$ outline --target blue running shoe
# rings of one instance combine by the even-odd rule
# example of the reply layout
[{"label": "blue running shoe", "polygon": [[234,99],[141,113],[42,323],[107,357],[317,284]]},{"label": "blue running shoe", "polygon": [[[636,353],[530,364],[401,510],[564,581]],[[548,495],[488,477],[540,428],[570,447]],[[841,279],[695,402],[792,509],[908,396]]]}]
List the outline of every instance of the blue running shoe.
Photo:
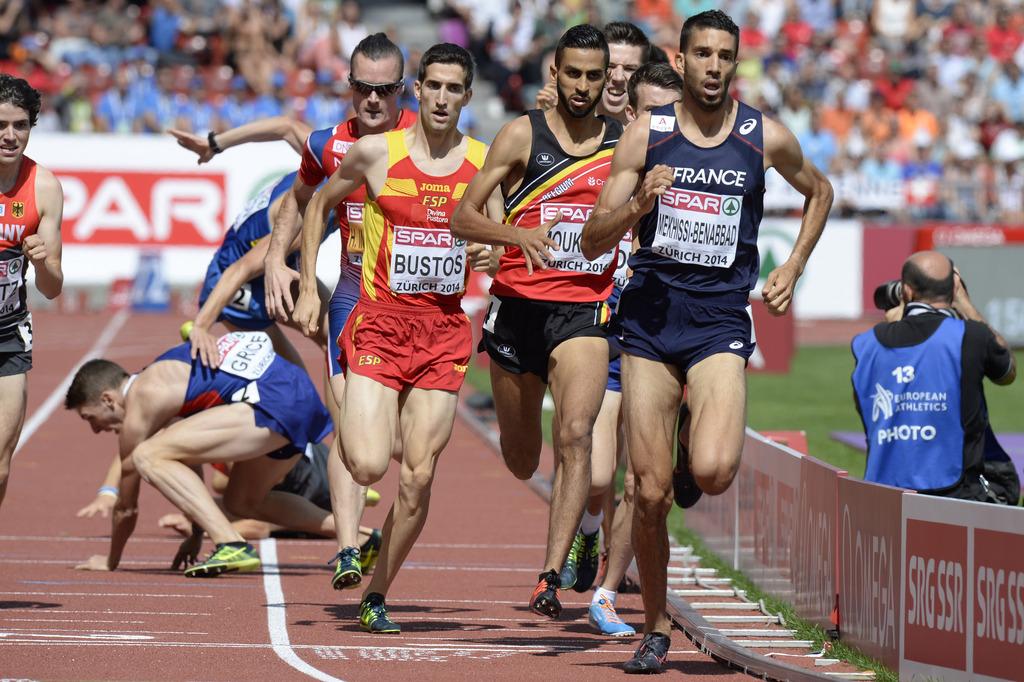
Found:
[{"label": "blue running shoe", "polygon": [[589,623],[603,635],[615,637],[630,637],[636,634],[634,629],[623,622],[617,613],[613,604],[603,597],[589,606]]}]

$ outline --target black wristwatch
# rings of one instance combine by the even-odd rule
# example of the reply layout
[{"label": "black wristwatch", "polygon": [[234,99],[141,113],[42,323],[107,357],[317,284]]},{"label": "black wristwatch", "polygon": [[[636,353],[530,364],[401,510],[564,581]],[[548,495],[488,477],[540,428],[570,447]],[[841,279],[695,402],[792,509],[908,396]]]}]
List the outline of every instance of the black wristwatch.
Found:
[{"label": "black wristwatch", "polygon": [[207,136],[209,148],[216,154],[222,153],[223,149],[218,146],[215,139],[215,131],[210,131]]}]

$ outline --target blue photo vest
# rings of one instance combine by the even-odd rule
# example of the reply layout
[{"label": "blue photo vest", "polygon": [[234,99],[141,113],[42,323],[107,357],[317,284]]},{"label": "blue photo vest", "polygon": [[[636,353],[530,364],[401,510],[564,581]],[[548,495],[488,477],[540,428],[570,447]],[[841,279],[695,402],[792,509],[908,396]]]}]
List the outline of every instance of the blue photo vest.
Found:
[{"label": "blue photo vest", "polygon": [[852,349],[857,362],[852,377],[857,402],[867,437],[868,450],[865,480],[916,490],[928,491],[951,487],[962,479],[964,458],[964,433],[961,417],[961,356],[965,326],[963,321],[950,318],[944,320],[930,338],[919,345],[891,349],[879,343],[872,329],[853,338]]}]

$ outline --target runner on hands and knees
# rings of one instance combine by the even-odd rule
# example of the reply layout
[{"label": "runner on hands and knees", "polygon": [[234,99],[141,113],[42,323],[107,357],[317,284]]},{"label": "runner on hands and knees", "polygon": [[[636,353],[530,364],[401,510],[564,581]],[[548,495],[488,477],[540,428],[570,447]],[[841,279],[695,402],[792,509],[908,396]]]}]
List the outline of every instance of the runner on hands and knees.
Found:
[{"label": "runner on hands and knees", "polygon": [[[135,376],[109,360],[90,360],[77,371],[65,397],[65,407],[78,413],[96,433],[109,430],[118,434],[120,461],[119,494],[112,516],[111,546],[107,556],[97,555],[77,567],[84,570],[116,570],[137,519],[140,476],[152,484],[193,522],[193,532],[180,546],[171,568],[184,564],[186,577],[214,576],[227,571],[251,571],[260,568],[260,559],[214,501],[201,477],[201,464],[232,463],[231,479],[224,497],[225,509],[239,516],[255,518],[315,534],[329,533],[332,516],[301,496],[270,490],[295,466],[296,458],[331,432],[330,418],[306,372],[275,354],[270,337],[263,332],[232,332],[218,339],[218,369],[212,369],[193,356],[189,342],[171,348]],[[217,547],[205,561],[193,565],[201,546],[204,529]]]},{"label": "runner on hands and knees", "polygon": [[[491,289],[492,298],[485,318],[482,345],[491,357],[490,371],[503,457],[516,478],[529,479],[538,467],[542,443],[541,416],[544,395],[549,385],[555,403],[554,432],[555,467],[546,556],[530,605],[536,613],[555,618],[561,610],[557,589],[573,587],[576,572],[566,570],[567,583],[559,579],[580,525],[590,487],[592,433],[607,381],[608,347],[602,326],[610,314],[605,301],[611,291],[618,240],[588,261],[579,248],[580,231],[609,172],[611,153],[623,129],[616,120],[596,115],[607,73],[609,50],[603,34],[591,25],[571,27],[559,40],[552,75],[557,81],[558,105],[547,111],[533,110],[501,128],[482,171],[472,181],[453,219],[453,232],[464,239],[507,247]],[[498,187],[506,198],[504,222],[498,223],[483,216],[484,203]]]},{"label": "runner on hands and knees", "polygon": [[[360,298],[340,336],[342,363],[347,372],[338,428],[342,439],[342,457],[356,482],[367,486],[384,476],[394,451],[401,449],[399,490],[384,527],[380,559],[360,606],[360,624],[371,633],[398,633],[401,628],[388,618],[384,597],[425,523],[436,462],[451,435],[457,400],[471,354],[471,328],[460,302],[470,268],[466,242],[451,235],[448,221],[467,184],[481,166],[487,147],[456,129],[460,111],[470,101],[474,64],[465,49],[448,43],[433,46],[423,54],[414,88],[421,107],[414,127],[358,139],[325,186],[314,195],[304,216],[300,286],[293,317],[312,335],[318,327],[314,266],[328,210],[365,183],[367,193],[362,225],[364,242]],[[489,253],[478,248],[482,268],[489,265]]]},{"label": "runner on hands and knees", "polygon": [[[606,542],[608,555],[601,583],[594,593],[589,610],[589,623],[603,634],[614,636],[633,636],[635,630],[621,621],[615,609],[617,594],[633,556],[631,537],[634,508],[634,478],[622,430],[621,406],[622,400],[621,359],[617,354],[609,366],[609,379],[594,433],[594,479],[599,477],[598,467],[603,465],[609,494],[617,462],[624,455],[627,463],[622,498],[615,510],[610,537]],[[683,91],[682,79],[669,64],[646,63],[631,76],[628,85],[627,119],[631,122],[640,114],[679,100]],[[613,294],[609,299],[609,305],[614,307],[629,275],[626,262],[633,249],[633,230],[627,230],[620,244]],[[590,504],[595,502],[593,495]]]},{"label": "runner on hands and knees", "polygon": [[40,108],[40,94],[25,81],[7,74],[0,74],[0,406],[0,505],[5,496],[13,454],[20,437],[25,418],[27,397],[27,373],[32,367],[33,328],[31,314],[27,307],[27,267],[30,262],[35,272],[36,289],[50,300],[61,294],[63,282],[60,227],[63,207],[62,188],[54,175],[25,155],[31,129],[36,123]]},{"label": "runner on hands and knees", "polygon": [[[790,258],[770,274],[761,294],[770,312],[781,316],[790,306],[796,283],[823,229],[832,199],[831,184],[804,156],[791,131],[729,95],[729,85],[736,69],[739,29],[725,13],[710,10],[690,17],[682,28],[676,64],[684,79],[683,100],[642,115],[624,133],[609,179],[583,232],[583,253],[594,257],[613,247],[630,228],[638,224],[639,247],[628,263],[634,273],[621,295],[613,328],[622,356],[624,426],[636,483],[633,543],[640,573],[646,617],[644,641],[625,667],[629,673],[660,670],[667,656],[670,626],[664,609],[668,552],[666,518],[674,493],[683,507],[693,506],[702,491],[713,495],[726,491],[738,469],[745,427],[745,364],[754,348],[748,297],[758,278],[757,232],[762,212],[765,171],[772,166],[807,199],[801,228]],[[691,416],[688,466],[681,467],[679,480],[673,486],[672,455],[676,424],[684,383],[688,385]]]}]

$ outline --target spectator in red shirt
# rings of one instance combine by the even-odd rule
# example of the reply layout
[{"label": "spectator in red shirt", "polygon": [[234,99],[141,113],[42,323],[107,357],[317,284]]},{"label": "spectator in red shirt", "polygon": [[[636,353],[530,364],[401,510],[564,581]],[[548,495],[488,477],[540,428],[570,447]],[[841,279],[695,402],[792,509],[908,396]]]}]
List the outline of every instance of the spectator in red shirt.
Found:
[{"label": "spectator in red shirt", "polygon": [[1010,14],[1004,7],[997,10],[994,23],[985,32],[985,38],[989,53],[994,59],[1001,63],[1005,63],[1012,60],[1016,51],[1024,41],[1024,37],[1019,28],[1010,26]]}]

